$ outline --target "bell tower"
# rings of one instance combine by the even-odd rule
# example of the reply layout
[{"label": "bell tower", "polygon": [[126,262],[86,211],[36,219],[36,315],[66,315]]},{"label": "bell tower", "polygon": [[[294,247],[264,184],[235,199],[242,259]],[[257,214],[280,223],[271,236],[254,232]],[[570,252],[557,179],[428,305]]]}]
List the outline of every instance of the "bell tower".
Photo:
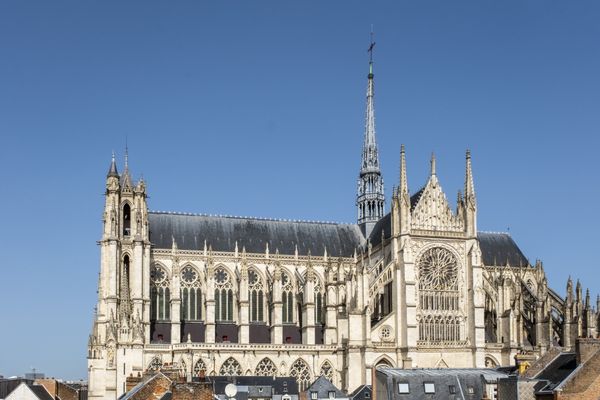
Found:
[{"label": "bell tower", "polygon": [[143,344],[149,341],[149,295],[147,285],[143,285],[143,276],[149,276],[150,246],[148,228],[148,216],[145,182],[141,179],[134,184],[129,170],[128,153],[126,149],[123,174],[119,174],[114,153],[107,173],[102,237],[100,241],[101,264],[98,285],[98,300],[93,325],[88,344],[89,397],[97,399],[117,399],[125,390],[125,377],[136,368],[143,365]]}]

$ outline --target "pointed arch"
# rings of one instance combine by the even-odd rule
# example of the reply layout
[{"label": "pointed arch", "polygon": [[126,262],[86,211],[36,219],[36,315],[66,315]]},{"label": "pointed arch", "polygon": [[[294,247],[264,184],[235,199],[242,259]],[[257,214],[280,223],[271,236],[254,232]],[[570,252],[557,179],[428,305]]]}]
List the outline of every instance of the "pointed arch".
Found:
[{"label": "pointed arch", "polygon": [[379,367],[384,368],[394,368],[395,364],[391,358],[386,355],[382,355],[378,358],[377,358],[373,364],[375,368]]},{"label": "pointed arch", "polygon": [[122,218],[123,236],[130,236],[131,232],[131,206],[128,201],[123,203],[122,208]]},{"label": "pointed arch", "polygon": [[500,366],[500,364],[497,359],[493,356],[488,354],[489,355],[485,355],[485,367],[488,368],[495,368]]},{"label": "pointed arch", "polygon": [[261,272],[255,267],[253,266],[248,269],[248,288],[249,312],[250,322],[265,322],[265,291],[266,287],[264,278]]},{"label": "pointed arch", "polygon": [[148,370],[151,371],[159,371],[162,367],[163,364],[161,358],[157,356],[153,357],[148,366]]},{"label": "pointed arch", "polygon": [[238,376],[242,375],[242,369],[238,361],[232,357],[228,357],[222,365],[219,371],[219,375],[224,376]]},{"label": "pointed arch", "polygon": [[334,369],[331,363],[327,360],[326,359],[321,366],[320,371],[320,375],[324,377],[330,381],[332,383],[333,383],[334,377]]},{"label": "pointed arch", "polygon": [[265,356],[256,366],[254,375],[259,376],[270,376],[274,377],[277,376],[277,368],[275,364],[272,360]]},{"label": "pointed arch", "polygon": [[311,376],[310,369],[307,363],[303,359],[299,358],[291,365],[289,375],[297,380],[298,386],[300,391],[305,391],[309,386],[311,382]]},{"label": "pointed arch", "polygon": [[194,371],[194,376],[205,376],[207,371],[207,369],[206,365],[202,359],[199,359],[194,366],[193,373]]}]

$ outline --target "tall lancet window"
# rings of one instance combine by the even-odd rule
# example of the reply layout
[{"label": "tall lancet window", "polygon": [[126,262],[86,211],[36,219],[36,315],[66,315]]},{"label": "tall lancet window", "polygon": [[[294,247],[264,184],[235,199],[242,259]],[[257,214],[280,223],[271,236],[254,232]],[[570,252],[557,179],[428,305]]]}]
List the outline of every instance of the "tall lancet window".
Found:
[{"label": "tall lancet window", "polygon": [[425,251],[417,260],[419,293],[418,314],[417,318],[419,322],[419,345],[425,346],[430,345],[436,346],[458,344],[463,339],[461,335],[463,316],[460,310],[459,271],[457,259],[450,250],[440,247],[435,247]]},{"label": "tall lancet window", "polygon": [[123,236],[130,236],[131,232],[131,211],[130,206],[127,202],[123,207]]},{"label": "tall lancet window", "polygon": [[290,324],[294,322],[293,316],[294,302],[293,284],[288,274],[283,271],[281,276],[282,292],[282,322],[285,324]]},{"label": "tall lancet window", "polygon": [[250,322],[264,322],[264,296],[263,283],[261,278],[258,272],[254,269],[250,269],[248,275],[249,294],[250,310]]},{"label": "tall lancet window", "polygon": [[320,280],[315,276],[314,285],[314,293],[315,315],[315,324],[325,324],[325,309],[324,294],[323,287]]},{"label": "tall lancet window", "polygon": [[151,269],[151,313],[150,318],[155,321],[170,320],[170,294],[168,274],[166,272],[160,265],[156,264]]},{"label": "tall lancet window", "polygon": [[199,274],[194,267],[187,265],[181,271],[181,320],[188,321],[202,320],[203,313],[202,306],[202,294],[200,284]]},{"label": "tall lancet window", "polygon": [[233,286],[231,278],[228,272],[222,267],[218,267],[215,271],[215,319],[218,321],[233,321],[233,316],[234,312],[233,305],[234,300],[233,297]]}]

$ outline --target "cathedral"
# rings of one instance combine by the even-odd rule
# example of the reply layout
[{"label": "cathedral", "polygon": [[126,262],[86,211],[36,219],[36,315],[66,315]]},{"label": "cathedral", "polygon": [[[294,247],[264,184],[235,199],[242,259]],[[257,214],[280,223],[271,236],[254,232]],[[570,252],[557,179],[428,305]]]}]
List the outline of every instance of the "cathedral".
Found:
[{"label": "cathedral", "polygon": [[477,368],[514,365],[516,354],[542,355],[552,346],[573,347],[577,337],[597,337],[599,300],[593,308],[588,291],[584,299],[579,281],[574,289],[569,279],[566,299],[549,287],[541,261],[531,264],[508,233],[479,232],[477,228],[478,207],[470,152],[466,152],[464,188],[458,195],[456,209],[451,208],[437,176],[435,157],[431,159],[429,178],[420,189],[410,192],[404,146],[400,153],[400,178],[393,191],[388,213],[375,133],[373,63],[371,59],[367,83],[365,129],[356,200],[357,224],[348,224],[149,211],[146,182],[132,180],[127,158],[120,174],[114,156],[106,176],[97,307],[88,345],[89,398],[94,399],[116,399],[125,392],[126,378],[166,366],[178,369],[182,377],[225,375],[292,376],[303,390],[320,375],[349,392],[371,380],[374,367],[417,368]]}]

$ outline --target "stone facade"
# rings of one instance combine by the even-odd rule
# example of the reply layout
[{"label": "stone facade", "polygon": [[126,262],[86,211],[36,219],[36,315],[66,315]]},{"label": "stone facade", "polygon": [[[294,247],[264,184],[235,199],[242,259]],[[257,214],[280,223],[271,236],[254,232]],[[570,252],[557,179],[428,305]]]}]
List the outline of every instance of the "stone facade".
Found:
[{"label": "stone facade", "polygon": [[430,175],[425,185],[411,196],[408,187],[404,146],[400,158],[400,180],[392,195],[390,213],[383,214],[383,186],[374,131],[373,74],[371,66],[367,96],[367,119],[357,200],[358,224],[342,224],[153,212],[148,210],[146,182],[133,183],[126,158],[124,171],[119,175],[114,155],[106,179],[97,309],[88,348],[89,398],[114,400],[126,390],[126,377],[154,370],[167,363],[178,366],[182,376],[213,375],[271,375],[296,377],[302,391],[321,374],[348,392],[371,381],[372,371],[378,364],[399,368],[476,368],[511,365],[517,353],[526,351],[539,356],[554,344],[574,345],[576,336],[595,336],[598,316],[590,306],[589,293],[584,302],[579,284],[575,297],[571,285],[565,300],[549,288],[541,261],[531,265],[508,234],[477,232],[477,206],[470,152],[466,154],[465,184],[452,211],[437,176],[434,156],[431,161]]}]

